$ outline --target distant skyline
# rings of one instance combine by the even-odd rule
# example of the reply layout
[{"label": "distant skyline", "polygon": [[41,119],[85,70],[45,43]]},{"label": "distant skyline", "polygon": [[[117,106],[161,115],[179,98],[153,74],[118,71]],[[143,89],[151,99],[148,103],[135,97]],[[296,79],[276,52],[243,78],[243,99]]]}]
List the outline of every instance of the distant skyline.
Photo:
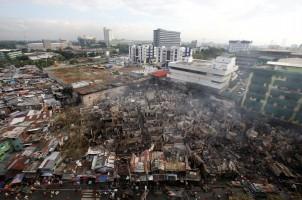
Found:
[{"label": "distant skyline", "polygon": [[85,0],[0,0],[0,40],[23,40],[60,39],[74,40],[81,35],[88,35],[95,36],[98,40],[103,39],[103,27],[105,26],[111,29],[115,38],[123,38],[133,40],[153,40],[153,30],[157,28],[180,31],[182,41],[187,42],[194,40],[209,42],[226,43],[230,40],[252,40],[254,45],[274,44],[285,45],[302,44],[302,0],[196,0]]}]

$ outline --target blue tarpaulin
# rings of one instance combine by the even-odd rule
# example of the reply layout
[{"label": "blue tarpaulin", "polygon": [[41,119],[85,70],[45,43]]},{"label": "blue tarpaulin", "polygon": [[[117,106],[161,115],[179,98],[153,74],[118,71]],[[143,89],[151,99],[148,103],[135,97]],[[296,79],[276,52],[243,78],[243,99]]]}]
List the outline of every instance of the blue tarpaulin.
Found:
[{"label": "blue tarpaulin", "polygon": [[106,175],[100,175],[99,177],[98,175],[97,182],[106,182],[108,180],[108,176]]},{"label": "blue tarpaulin", "polygon": [[0,188],[4,188],[5,184],[5,182],[4,181],[0,181]]}]

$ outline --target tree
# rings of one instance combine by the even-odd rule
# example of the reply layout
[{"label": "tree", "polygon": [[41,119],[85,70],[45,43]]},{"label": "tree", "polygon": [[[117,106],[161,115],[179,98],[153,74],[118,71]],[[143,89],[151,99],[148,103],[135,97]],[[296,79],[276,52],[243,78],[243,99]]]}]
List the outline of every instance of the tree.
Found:
[{"label": "tree", "polygon": [[75,59],[73,59],[68,62],[72,65],[80,63]]},{"label": "tree", "polygon": [[16,59],[22,61],[20,60],[25,61],[29,60],[28,56],[24,55],[21,56],[16,58]]},{"label": "tree", "polygon": [[119,53],[122,54],[128,54],[129,49],[129,45],[127,44],[119,44],[116,46],[119,50]]},{"label": "tree", "polygon": [[219,56],[225,52],[226,51],[222,48],[210,47],[208,49],[204,49],[196,52],[193,54],[193,58],[196,59],[212,59],[217,57],[218,56]]},{"label": "tree", "polygon": [[60,50],[58,51],[54,51],[64,57],[64,59],[69,60],[75,57],[75,55],[70,51],[64,51]]}]

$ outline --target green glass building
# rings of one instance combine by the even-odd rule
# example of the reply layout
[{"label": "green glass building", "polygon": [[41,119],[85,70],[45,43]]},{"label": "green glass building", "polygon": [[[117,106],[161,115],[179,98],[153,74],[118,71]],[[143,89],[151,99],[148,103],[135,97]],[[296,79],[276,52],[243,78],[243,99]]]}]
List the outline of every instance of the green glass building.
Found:
[{"label": "green glass building", "polygon": [[267,62],[267,64],[262,66],[258,66],[251,68],[245,93],[241,102],[241,106],[251,111],[259,112],[265,115],[291,122],[302,124],[302,58],[287,58],[285,59],[281,59],[276,62]]}]

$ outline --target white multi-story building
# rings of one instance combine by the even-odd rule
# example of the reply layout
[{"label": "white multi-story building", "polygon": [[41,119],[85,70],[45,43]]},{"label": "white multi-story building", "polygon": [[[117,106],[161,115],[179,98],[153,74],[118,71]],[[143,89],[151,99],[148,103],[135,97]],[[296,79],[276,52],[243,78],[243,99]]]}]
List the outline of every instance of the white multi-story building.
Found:
[{"label": "white multi-story building", "polygon": [[66,48],[71,46],[69,42],[65,40],[61,40],[54,42],[53,42],[49,40],[42,40],[42,42],[38,42],[30,43],[27,44],[27,48],[30,50],[49,50],[47,49],[54,50],[58,50]]},{"label": "white multi-story building", "polygon": [[111,43],[112,37],[111,30],[106,28],[105,26],[103,29],[104,37],[104,41],[107,47],[111,46],[110,45],[110,41]]},{"label": "white multi-story building", "polygon": [[154,46],[152,45],[133,45],[129,47],[129,59],[131,63],[141,64],[152,63],[154,58]]},{"label": "white multi-story building", "polygon": [[64,40],[60,40],[59,42],[55,42],[51,43],[51,49],[53,50],[57,50],[64,49],[71,46],[71,45],[68,41]]},{"label": "white multi-story building", "polygon": [[32,43],[28,43],[27,45],[27,48],[30,50],[45,50],[44,46],[42,42],[36,42]]},{"label": "white multi-story building", "polygon": [[155,47],[152,45],[134,45],[129,47],[129,54],[130,62],[135,63],[141,63],[165,64],[169,62],[178,62],[176,61],[191,62],[192,60],[192,51],[190,48],[184,47]]},{"label": "white multi-story building", "polygon": [[155,50],[154,59],[155,57],[155,63],[165,63],[182,61],[185,62],[192,62],[193,58],[192,57],[192,51],[190,48],[186,47],[172,47],[168,48],[163,46],[164,47],[156,47]]},{"label": "white multi-story building", "polygon": [[240,40],[242,41],[238,40],[230,40],[229,43],[229,52],[233,53],[240,52],[249,51],[251,46],[252,41]]},{"label": "white multi-story building", "polygon": [[182,59],[183,62],[187,62],[189,63],[193,61],[193,52],[191,48],[185,47],[180,47],[181,51],[181,55]]},{"label": "white multi-story building", "polygon": [[195,60],[191,63],[185,62],[169,62],[169,72],[168,77],[180,81],[193,83],[202,85],[219,91],[227,88],[231,80],[235,80],[237,77],[237,73],[238,67],[235,63],[236,59],[235,57],[224,57],[220,56],[213,60]]},{"label": "white multi-story building", "polygon": [[54,50],[60,50],[64,49],[68,47],[70,47],[70,43],[66,40],[60,40],[56,42],[52,42],[49,40],[42,40],[43,45],[45,50],[49,50],[47,49]]}]

